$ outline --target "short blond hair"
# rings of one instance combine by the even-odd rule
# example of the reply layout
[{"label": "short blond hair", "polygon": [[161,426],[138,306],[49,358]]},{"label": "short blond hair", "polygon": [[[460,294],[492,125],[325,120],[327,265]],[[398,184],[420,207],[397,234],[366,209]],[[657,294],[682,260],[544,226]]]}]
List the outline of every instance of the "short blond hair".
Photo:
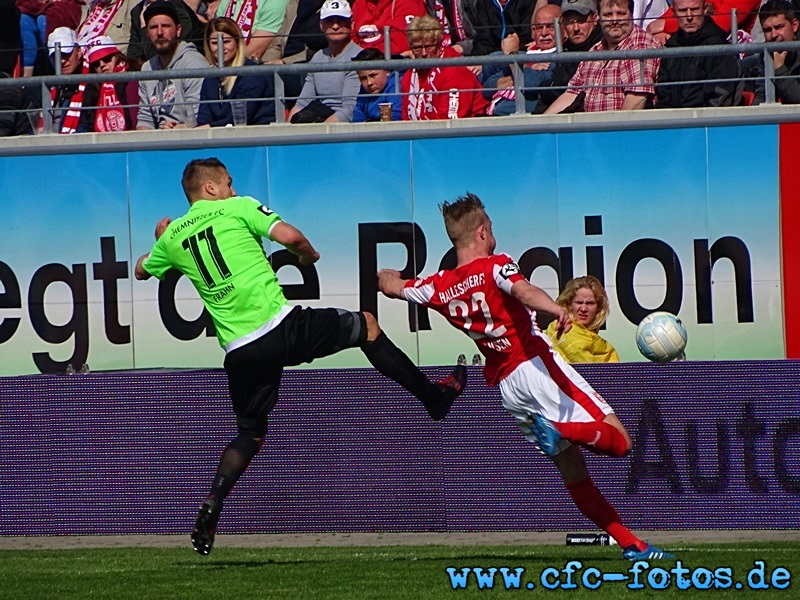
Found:
[{"label": "short blond hair", "polygon": [[576,278],[569,280],[555,302],[569,311],[571,319],[575,321],[575,317],[572,313],[570,306],[575,297],[578,290],[584,288],[591,290],[594,295],[598,310],[595,319],[586,328],[596,333],[604,325],[609,313],[609,303],[607,294],[601,282],[595,277],[590,275]]},{"label": "short blond hair", "polygon": [[410,46],[415,44],[429,42],[441,43],[443,39],[443,31],[442,24],[434,17],[430,15],[419,16],[412,19],[407,28],[406,33],[408,40]]},{"label": "short blond hair", "polygon": [[468,192],[466,195],[459,197],[452,202],[442,202],[439,207],[443,215],[447,234],[454,246],[458,247],[468,244],[474,231],[486,221],[487,217],[483,203],[477,195]]}]

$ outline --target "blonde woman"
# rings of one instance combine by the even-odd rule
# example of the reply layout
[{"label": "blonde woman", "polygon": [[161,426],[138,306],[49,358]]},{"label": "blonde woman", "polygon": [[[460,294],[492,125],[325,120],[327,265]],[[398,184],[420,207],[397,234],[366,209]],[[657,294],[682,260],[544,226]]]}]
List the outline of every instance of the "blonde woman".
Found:
[{"label": "blonde woman", "polygon": [[558,337],[556,331],[556,322],[551,323],[546,330],[555,350],[571,363],[610,362],[619,362],[619,357],[612,345],[598,335],[598,332],[605,322],[608,315],[608,297],[601,283],[596,277],[588,275],[570,280],[557,298],[556,303],[567,309],[573,326],[567,333]]},{"label": "blonde woman", "polygon": [[[199,127],[218,127],[234,124],[232,101],[246,102],[247,111],[247,124],[266,124],[275,121],[274,87],[271,75],[232,75],[205,79],[201,88],[200,103],[197,121]],[[225,67],[251,66],[259,64],[245,57],[245,41],[239,26],[231,18],[221,17],[210,20],[207,25],[204,42],[205,57],[211,65],[219,66],[220,40],[221,35],[223,63]]]}]

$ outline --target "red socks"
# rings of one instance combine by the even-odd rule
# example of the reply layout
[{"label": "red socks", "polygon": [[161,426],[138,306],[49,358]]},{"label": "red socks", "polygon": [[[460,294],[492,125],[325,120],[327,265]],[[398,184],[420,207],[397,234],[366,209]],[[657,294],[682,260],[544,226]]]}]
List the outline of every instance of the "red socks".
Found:
[{"label": "red socks", "polygon": [[627,442],[623,434],[614,426],[604,421],[580,422],[567,422],[563,423],[552,421],[553,425],[558,429],[564,439],[588,449],[593,452],[614,457],[623,457],[629,452]]},{"label": "red socks", "polygon": [[577,482],[566,484],[566,487],[579,510],[589,519],[615,539],[622,548],[634,546],[643,551],[646,544],[623,525],[618,514],[592,482],[591,478],[587,478]]}]

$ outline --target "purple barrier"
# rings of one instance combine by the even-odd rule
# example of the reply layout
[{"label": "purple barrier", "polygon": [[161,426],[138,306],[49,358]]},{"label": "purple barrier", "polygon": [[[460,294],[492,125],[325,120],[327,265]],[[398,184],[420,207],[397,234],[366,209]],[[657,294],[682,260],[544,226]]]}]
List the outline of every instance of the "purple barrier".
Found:
[{"label": "purple barrier", "polygon": [[[572,505],[551,463],[524,440],[500,404],[497,390],[485,386],[477,368],[471,368],[469,388],[443,423],[430,422],[419,404],[398,387],[370,369],[288,371],[264,447],[231,495],[219,530],[224,533],[363,531],[561,530],[591,527]],[[0,535],[159,533],[187,533],[210,481],[219,455],[234,432],[224,373],[217,371],[101,373],[69,376],[29,376],[0,379]],[[580,366],[580,370],[614,407],[634,438],[635,450],[626,460],[589,456],[589,466],[594,479],[631,526],[640,529],[795,528],[800,487],[800,423],[797,386],[800,361],[750,361]],[[447,369],[427,369],[439,377]]]}]

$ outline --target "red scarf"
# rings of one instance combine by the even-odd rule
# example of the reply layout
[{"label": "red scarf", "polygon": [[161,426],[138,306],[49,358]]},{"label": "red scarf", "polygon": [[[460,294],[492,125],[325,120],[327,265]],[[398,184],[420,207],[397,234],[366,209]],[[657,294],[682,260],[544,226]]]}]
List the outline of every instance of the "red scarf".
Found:
[{"label": "red scarf", "polygon": [[[76,132],[79,126],[84,93],[86,86],[85,82],[78,85],[77,90],[70,99],[69,106],[64,116],[59,133],[68,134]],[[58,86],[51,89],[51,102],[55,103],[59,90]],[[87,74],[88,71],[84,63],[79,74]],[[54,114],[60,114],[60,107],[54,106]]]},{"label": "red scarf", "polygon": [[[94,128],[96,132],[113,132],[126,130],[125,110],[117,94],[115,83],[105,82],[100,85],[99,96],[97,103]],[[115,72],[123,72],[127,71],[127,64],[124,62],[119,62],[115,68]]]},{"label": "red scarf", "polygon": [[90,7],[87,15],[77,32],[79,40],[82,45],[87,41],[97,36],[105,35],[109,25],[124,2],[124,0],[99,0]]},{"label": "red scarf", "polygon": [[256,4],[255,0],[244,0],[237,16],[233,17],[233,11],[239,0],[230,0],[224,16],[233,19],[237,23],[243,34],[246,42],[249,40],[253,23]]}]

